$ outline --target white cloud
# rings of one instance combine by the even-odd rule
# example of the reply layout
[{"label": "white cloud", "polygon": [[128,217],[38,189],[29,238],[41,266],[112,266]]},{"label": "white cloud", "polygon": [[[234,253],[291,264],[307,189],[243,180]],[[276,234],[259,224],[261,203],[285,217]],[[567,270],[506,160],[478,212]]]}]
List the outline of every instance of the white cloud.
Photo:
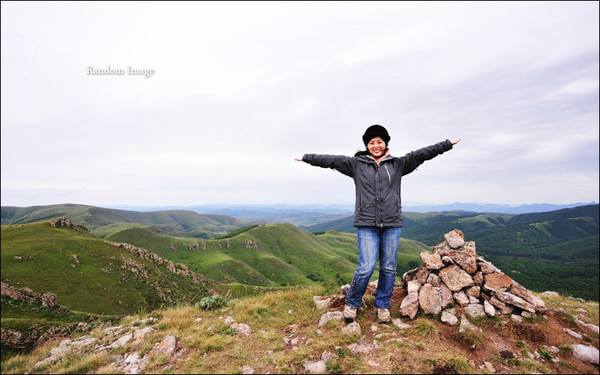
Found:
[{"label": "white cloud", "polygon": [[[508,203],[598,201],[598,4],[594,2],[475,3],[349,2],[49,3],[2,3],[2,204],[27,205],[66,201],[94,204],[164,205],[221,202],[258,203],[351,203],[354,197],[352,180],[335,172],[311,167],[291,160],[307,152],[351,155],[362,147],[361,135],[369,124],[382,123],[392,134],[391,150],[397,155],[446,139],[464,138],[456,149],[422,166],[417,174],[405,178],[404,200],[435,203],[470,201]],[[87,76],[89,66],[103,68],[109,65],[115,68],[155,68],[154,76]]]}]

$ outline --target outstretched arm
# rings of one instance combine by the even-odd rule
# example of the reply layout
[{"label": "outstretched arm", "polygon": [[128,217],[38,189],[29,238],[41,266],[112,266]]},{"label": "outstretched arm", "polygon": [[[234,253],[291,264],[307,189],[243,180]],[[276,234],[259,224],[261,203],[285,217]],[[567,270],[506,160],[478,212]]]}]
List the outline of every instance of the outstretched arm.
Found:
[{"label": "outstretched arm", "polygon": [[337,155],[315,154],[305,154],[302,158],[298,159],[299,158],[294,159],[297,161],[303,161],[311,165],[325,168],[329,168],[334,169],[340,172],[345,175],[352,177],[354,169],[354,163],[353,158],[347,156]]}]

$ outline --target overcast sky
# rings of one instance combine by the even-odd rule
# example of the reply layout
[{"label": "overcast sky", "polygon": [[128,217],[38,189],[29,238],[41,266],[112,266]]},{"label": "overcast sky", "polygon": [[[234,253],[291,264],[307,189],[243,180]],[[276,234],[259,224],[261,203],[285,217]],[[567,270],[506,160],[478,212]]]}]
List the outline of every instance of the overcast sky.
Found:
[{"label": "overcast sky", "polygon": [[[463,139],[454,149],[430,161],[403,178],[402,195],[405,204],[442,204],[456,202],[517,204],[599,202],[599,3],[569,2],[231,2],[132,3],[38,2],[1,2],[1,205],[25,206],[61,203],[154,206],[230,203],[353,204],[355,187],[351,179],[337,172],[292,160],[306,153],[351,155],[364,147],[360,138],[369,124],[383,124],[391,134],[390,150],[397,156],[440,141]],[[151,71],[150,76],[128,74],[130,69]],[[110,68],[113,74],[89,74]]]}]

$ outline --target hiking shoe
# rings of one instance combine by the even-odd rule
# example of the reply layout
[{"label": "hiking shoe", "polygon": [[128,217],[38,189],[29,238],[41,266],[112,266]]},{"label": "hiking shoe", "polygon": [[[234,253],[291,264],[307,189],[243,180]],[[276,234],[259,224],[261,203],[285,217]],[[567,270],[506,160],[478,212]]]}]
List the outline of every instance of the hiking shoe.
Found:
[{"label": "hiking shoe", "polygon": [[354,321],[356,319],[357,313],[357,309],[355,308],[349,307],[351,306],[346,305],[344,310],[343,313],[344,318],[346,322],[346,323],[350,323]]},{"label": "hiking shoe", "polygon": [[389,323],[391,319],[391,315],[389,309],[379,308],[377,308],[377,318],[379,323]]}]

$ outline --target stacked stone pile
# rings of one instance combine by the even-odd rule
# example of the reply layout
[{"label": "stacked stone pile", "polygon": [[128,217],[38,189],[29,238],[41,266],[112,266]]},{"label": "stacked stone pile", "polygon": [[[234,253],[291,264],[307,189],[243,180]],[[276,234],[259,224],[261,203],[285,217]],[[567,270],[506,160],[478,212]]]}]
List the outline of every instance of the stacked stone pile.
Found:
[{"label": "stacked stone pile", "polygon": [[547,312],[547,309],[542,299],[536,296],[494,266],[476,254],[476,246],[474,241],[465,241],[464,235],[460,230],[456,229],[444,235],[445,240],[435,246],[431,252],[424,252],[420,254],[422,265],[403,274],[403,285],[407,290],[408,294],[402,301],[400,310],[401,314],[413,320],[419,309],[428,314],[438,315],[453,304],[463,309],[468,315],[476,316],[520,313],[524,315]]}]

